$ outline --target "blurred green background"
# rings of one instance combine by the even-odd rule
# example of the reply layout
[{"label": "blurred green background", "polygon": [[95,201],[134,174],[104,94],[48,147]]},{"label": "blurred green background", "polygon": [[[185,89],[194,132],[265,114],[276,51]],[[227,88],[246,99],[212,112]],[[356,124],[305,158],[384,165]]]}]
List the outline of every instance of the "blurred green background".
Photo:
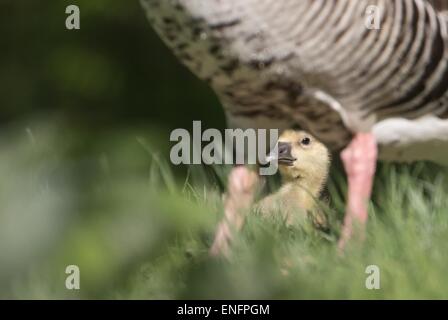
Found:
[{"label": "blurred green background", "polygon": [[[1,121],[5,122],[12,121],[20,117],[46,113],[59,115],[71,124],[84,126],[88,130],[100,130],[108,128],[140,125],[170,129],[177,127],[190,127],[193,119],[204,119],[205,124],[219,128],[223,126],[223,115],[218,103],[209,89],[180,65],[151,29],[137,0],[127,1],[109,0],[87,1],[49,1],[41,2],[0,0],[0,9],[2,38],[0,88],[2,103]],[[67,30],[65,26],[65,7],[71,4],[79,5],[81,13],[81,30]]]},{"label": "blurred green background", "polygon": [[[235,256],[229,261],[210,259],[207,254],[216,224],[222,214],[221,192],[228,168],[173,168],[168,164],[169,134],[175,128],[191,128],[192,120],[201,120],[204,127],[224,128],[223,111],[211,90],[180,65],[151,29],[137,1],[107,0],[59,1],[0,0],[0,25],[1,35],[0,70],[0,298],[21,299],[135,298],[140,299],[175,298],[370,298],[448,298],[446,244],[448,240],[448,207],[446,169],[429,164],[399,165],[381,165],[377,178],[366,243],[343,258],[336,253],[335,246],[344,206],[345,178],[336,165],[328,188],[332,201],[328,213],[334,223],[332,234],[324,236],[301,224],[289,228],[280,221],[262,221],[253,216],[235,244]],[[382,289],[374,292],[365,288],[365,267],[373,263],[382,269]],[[65,28],[65,7],[70,4],[79,5],[81,12],[81,29],[70,31]],[[81,290],[67,290],[65,268],[70,265],[80,266]]]},{"label": "blurred green background", "polygon": [[[221,128],[225,125],[223,113],[213,93],[178,62],[155,34],[148,24],[138,1],[102,0],[60,1],[0,0],[1,49],[0,54],[0,109],[1,170],[4,174],[1,182],[0,227],[0,298],[33,298],[60,297],[70,293],[64,288],[65,264],[87,264],[86,270],[94,269],[99,273],[104,271],[106,279],[121,279],[115,272],[127,268],[136,256],[128,246],[110,249],[128,257],[115,260],[102,249],[99,238],[124,237],[131,242],[138,226],[145,226],[136,245],[144,253],[147,239],[151,237],[151,229],[140,221],[140,215],[154,217],[155,205],[149,198],[149,179],[156,181],[160,171],[154,158],[167,159],[170,144],[169,133],[176,128],[191,128],[192,120],[202,120],[205,126]],[[66,7],[72,4],[78,5],[81,13],[81,30],[66,30]],[[102,289],[90,290],[101,276],[88,271],[82,275],[88,284],[83,292],[72,295],[85,297],[91,290],[106,295]],[[35,272],[45,288],[41,294],[39,281],[32,279]],[[19,291],[22,281],[32,281],[25,289]],[[54,296],[50,288],[58,282],[62,278]],[[113,232],[114,227],[124,232],[121,236]],[[110,224],[110,232],[104,229],[103,224]],[[183,180],[184,169],[176,177]],[[129,222],[127,231],[121,220]],[[132,225],[133,213],[138,216]],[[48,274],[48,283],[43,275]]]}]

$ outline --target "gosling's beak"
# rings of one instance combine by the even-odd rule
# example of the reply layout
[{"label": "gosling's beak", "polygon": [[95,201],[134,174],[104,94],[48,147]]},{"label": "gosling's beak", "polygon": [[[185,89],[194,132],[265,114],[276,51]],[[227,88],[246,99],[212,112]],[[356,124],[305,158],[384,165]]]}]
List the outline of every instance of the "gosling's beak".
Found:
[{"label": "gosling's beak", "polygon": [[278,142],[276,150],[270,153],[267,158],[267,161],[270,162],[274,160],[277,160],[280,165],[293,166],[294,163],[297,159],[292,156],[291,153],[292,147],[291,143],[282,142]]}]

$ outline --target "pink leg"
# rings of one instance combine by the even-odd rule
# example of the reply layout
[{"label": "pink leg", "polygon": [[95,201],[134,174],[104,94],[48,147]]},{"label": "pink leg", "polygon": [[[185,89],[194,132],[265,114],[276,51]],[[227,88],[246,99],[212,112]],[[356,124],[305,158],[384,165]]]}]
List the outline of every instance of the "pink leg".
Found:
[{"label": "pink leg", "polygon": [[377,154],[378,153],[376,139],[372,133],[357,133],[349,146],[342,152],[341,156],[348,178],[348,200],[343,228],[339,245],[339,249],[343,250],[347,243],[353,235],[354,231],[354,226],[359,226],[362,233],[368,218],[368,202],[371,196],[374,175],[376,170]]},{"label": "pink leg", "polygon": [[232,241],[233,231],[239,231],[243,226],[246,214],[252,205],[254,200],[258,182],[259,180],[258,175],[247,168],[241,166],[233,169],[229,176],[228,185],[228,191],[225,198],[224,211],[225,209],[225,216],[223,220],[219,225],[216,233],[214,242],[210,250],[210,254],[214,256],[224,255],[225,256],[229,256],[230,252],[230,242]]}]

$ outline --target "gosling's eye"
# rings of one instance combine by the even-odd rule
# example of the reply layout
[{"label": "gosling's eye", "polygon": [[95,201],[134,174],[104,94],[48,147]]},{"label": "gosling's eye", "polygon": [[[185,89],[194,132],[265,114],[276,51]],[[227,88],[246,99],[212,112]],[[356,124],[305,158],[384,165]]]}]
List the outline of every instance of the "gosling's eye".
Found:
[{"label": "gosling's eye", "polygon": [[311,139],[307,137],[306,137],[302,139],[300,143],[302,144],[300,145],[309,146],[311,143]]}]

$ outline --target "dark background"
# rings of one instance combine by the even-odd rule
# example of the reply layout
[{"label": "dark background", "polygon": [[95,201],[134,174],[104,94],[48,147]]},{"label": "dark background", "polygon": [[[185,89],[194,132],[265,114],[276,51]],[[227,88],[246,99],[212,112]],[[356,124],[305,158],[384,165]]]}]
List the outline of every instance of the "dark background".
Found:
[{"label": "dark background", "polygon": [[[225,121],[219,104],[211,91],[176,60],[150,27],[137,0],[128,1],[110,0],[60,1],[0,0],[1,51],[0,56],[0,95],[1,103],[0,120],[4,123],[25,116],[54,114],[61,116],[72,124],[83,126],[90,130],[95,130],[119,126],[152,126],[167,130],[179,127],[191,128],[192,120],[202,120],[205,126],[221,128]],[[65,26],[65,7],[71,4],[79,5],[81,15],[81,30],[67,30]]]}]

